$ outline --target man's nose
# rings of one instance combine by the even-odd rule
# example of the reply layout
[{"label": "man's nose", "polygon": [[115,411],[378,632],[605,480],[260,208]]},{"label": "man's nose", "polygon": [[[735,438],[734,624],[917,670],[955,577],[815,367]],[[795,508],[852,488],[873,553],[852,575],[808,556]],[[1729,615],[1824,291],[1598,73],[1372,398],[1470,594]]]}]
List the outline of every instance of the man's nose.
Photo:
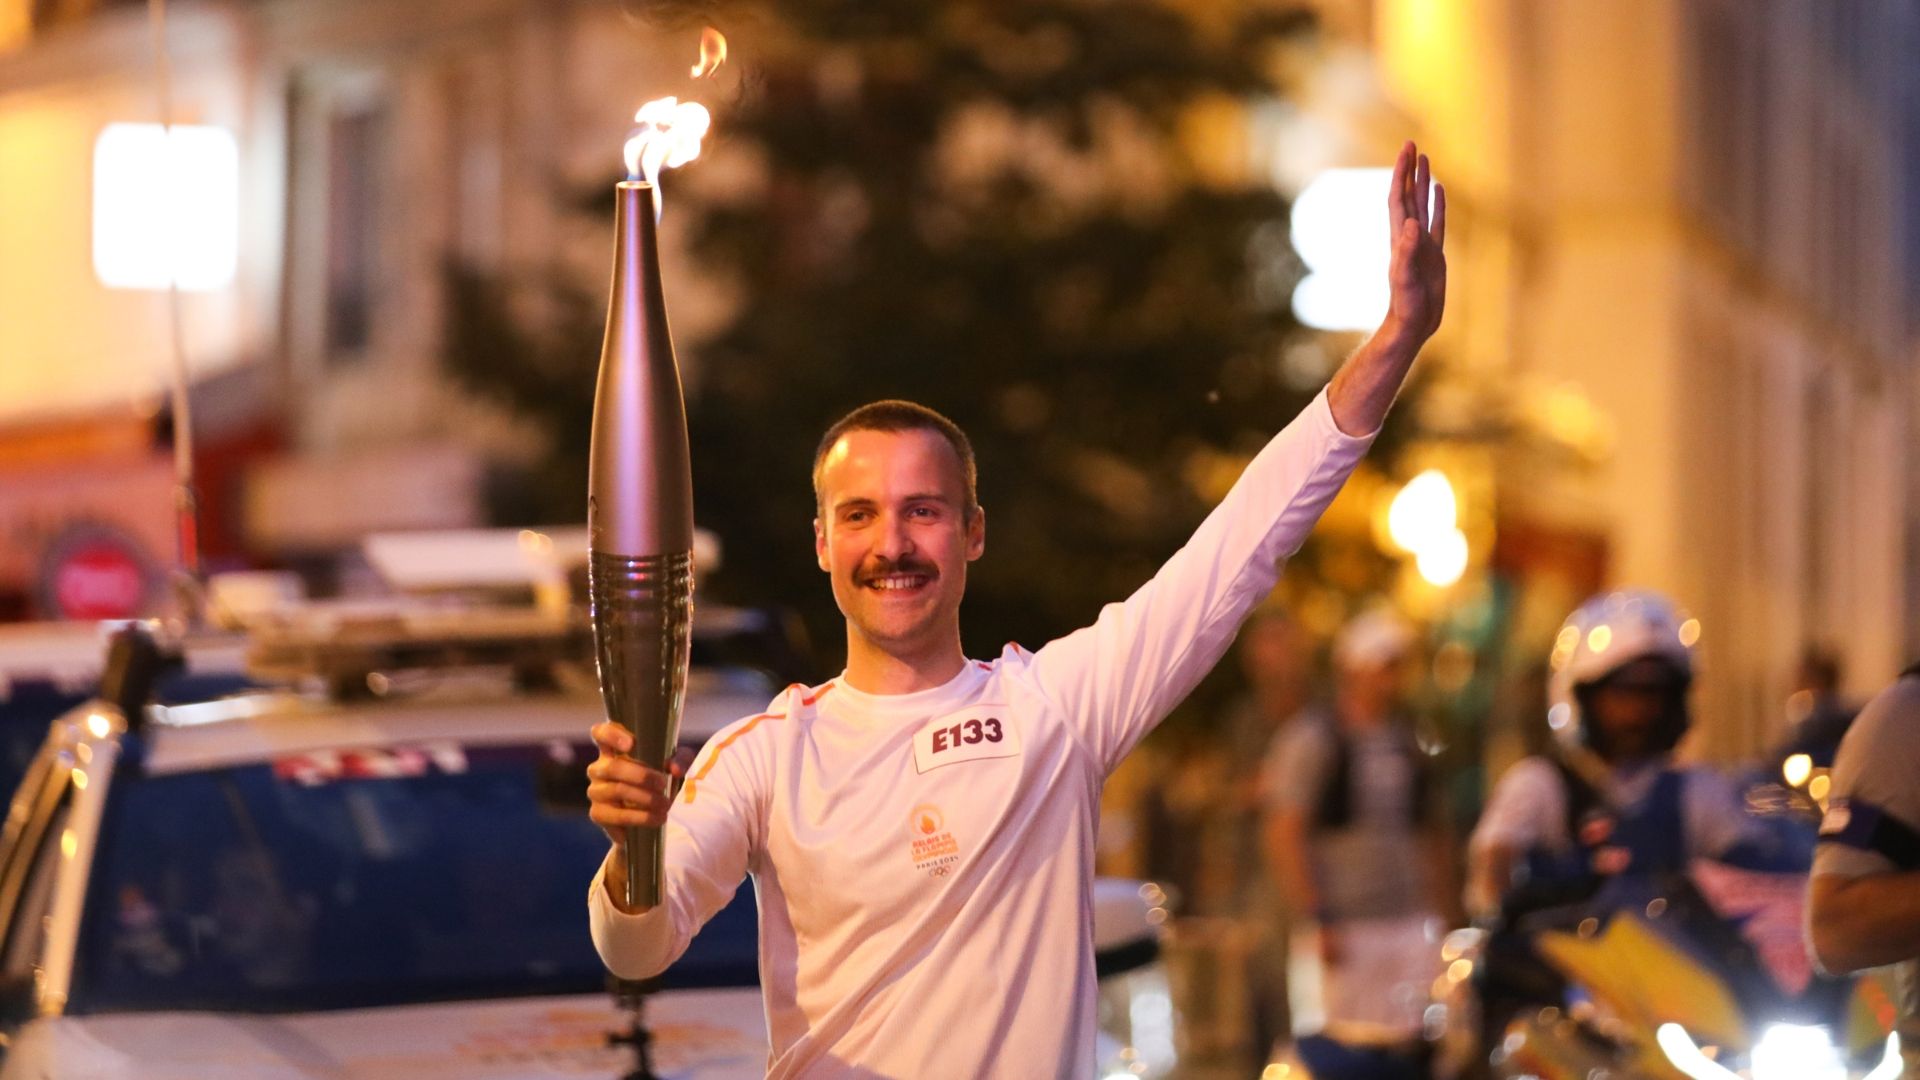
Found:
[{"label": "man's nose", "polygon": [[890,561],[897,561],[900,557],[912,553],[914,546],[905,518],[899,515],[888,514],[883,517],[876,543],[876,554],[886,558]]}]

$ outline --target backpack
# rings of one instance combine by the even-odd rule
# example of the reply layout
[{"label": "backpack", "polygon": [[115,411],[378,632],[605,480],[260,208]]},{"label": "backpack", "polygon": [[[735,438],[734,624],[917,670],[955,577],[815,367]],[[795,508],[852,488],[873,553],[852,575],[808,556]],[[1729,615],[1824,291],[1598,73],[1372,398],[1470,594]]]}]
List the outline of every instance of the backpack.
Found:
[{"label": "backpack", "polygon": [[[1328,765],[1327,781],[1322,789],[1314,820],[1320,829],[1337,829],[1351,826],[1358,809],[1355,773],[1356,765],[1352,738],[1337,721],[1319,721],[1333,742],[1334,750]],[[1395,740],[1397,752],[1407,761],[1412,782],[1409,825],[1419,826],[1431,823],[1435,816],[1431,803],[1432,771],[1411,732],[1400,721],[1389,721]]]}]

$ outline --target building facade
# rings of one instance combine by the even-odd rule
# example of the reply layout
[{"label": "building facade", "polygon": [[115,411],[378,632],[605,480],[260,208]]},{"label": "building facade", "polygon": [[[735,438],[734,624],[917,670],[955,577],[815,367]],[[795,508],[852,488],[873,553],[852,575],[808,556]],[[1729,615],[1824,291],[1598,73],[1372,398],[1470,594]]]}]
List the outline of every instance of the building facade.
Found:
[{"label": "building facade", "polygon": [[[1527,567],[1529,537],[1572,538],[1599,553],[1602,582],[1665,589],[1702,618],[1699,753],[1732,760],[1778,737],[1791,670],[1803,646],[1828,645],[1845,658],[1849,688],[1863,694],[1892,676],[1919,645],[1913,471],[1916,130],[1920,11],[1901,3],[1809,4],[1780,0],[1629,0],[1601,5],[1513,0],[1324,0],[1326,64],[1362,75],[1372,94],[1347,91],[1324,108],[1321,122],[1379,160],[1391,152],[1390,120],[1401,119],[1432,153],[1449,190],[1456,291],[1436,353],[1454,398],[1473,403],[1471,425],[1436,416],[1429,433],[1480,442],[1494,486],[1501,540],[1479,559]],[[1517,605],[1516,644],[1537,638],[1540,653],[1578,588],[1548,560]]]},{"label": "building facade", "polygon": [[[230,277],[178,293],[177,338],[193,391],[210,541],[270,558],[330,550],[377,529],[481,525],[488,464],[541,452],[508,415],[465,396],[443,372],[448,265],[456,261],[500,277],[576,271],[588,282],[606,273],[612,212],[600,232],[574,205],[623,173],[620,151],[639,101],[685,90],[700,27],[649,25],[615,0],[409,0],[405,3],[212,0],[169,5],[164,34],[171,121],[222,131],[237,149]],[[0,570],[0,615],[17,614],[39,550],[78,516],[131,537],[168,537],[169,496],[115,509],[125,474],[166,475],[165,412],[177,317],[166,289],[109,286],[99,266],[102,133],[115,124],[158,124],[163,88],[147,4],[122,0],[0,0],[0,469],[32,470],[34,482],[0,497],[0,529],[15,553]],[[705,294],[686,273],[671,278],[682,336],[698,336]],[[238,446],[254,457],[245,469],[220,468],[220,458]],[[661,241],[671,259],[679,236],[669,217]],[[102,498],[67,497],[98,485]]]}]

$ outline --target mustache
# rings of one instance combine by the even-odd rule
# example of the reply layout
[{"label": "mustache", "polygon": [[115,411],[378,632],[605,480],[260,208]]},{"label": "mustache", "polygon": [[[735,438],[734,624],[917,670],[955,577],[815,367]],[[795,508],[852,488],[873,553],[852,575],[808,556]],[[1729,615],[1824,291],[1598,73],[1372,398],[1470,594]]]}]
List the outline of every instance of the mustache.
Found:
[{"label": "mustache", "polygon": [[934,565],[912,557],[903,558],[897,561],[876,557],[873,561],[863,567],[855,578],[864,585],[876,579],[895,574],[919,574],[932,578],[938,576],[938,571]]}]

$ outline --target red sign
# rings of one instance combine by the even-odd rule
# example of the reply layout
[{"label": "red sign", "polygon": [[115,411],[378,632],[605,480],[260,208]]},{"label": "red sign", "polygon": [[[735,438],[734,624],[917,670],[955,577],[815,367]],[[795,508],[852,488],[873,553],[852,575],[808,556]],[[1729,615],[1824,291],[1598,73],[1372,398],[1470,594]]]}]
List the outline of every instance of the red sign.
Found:
[{"label": "red sign", "polygon": [[60,617],[80,620],[130,618],[141,615],[148,585],[145,570],[137,555],[125,545],[111,539],[98,538],[85,541],[61,552],[50,568],[49,578],[50,592]]},{"label": "red sign", "polygon": [[275,778],[310,786],[351,779],[396,779],[422,776],[434,771],[457,776],[467,771],[467,758],[463,749],[456,743],[433,743],[419,746],[333,750],[320,750],[275,758],[272,764]]}]

